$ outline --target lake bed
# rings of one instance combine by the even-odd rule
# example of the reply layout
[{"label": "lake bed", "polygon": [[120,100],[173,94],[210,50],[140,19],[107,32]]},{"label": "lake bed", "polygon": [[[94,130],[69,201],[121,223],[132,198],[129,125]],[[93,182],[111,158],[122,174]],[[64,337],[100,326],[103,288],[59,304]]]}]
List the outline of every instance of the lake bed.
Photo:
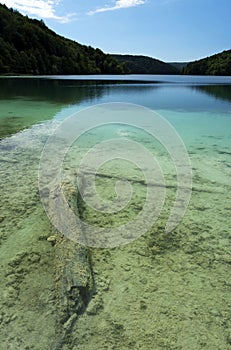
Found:
[{"label": "lake bed", "polygon": [[[69,349],[73,350],[94,349],[196,349],[231,349],[230,292],[231,278],[230,271],[231,255],[230,251],[231,149],[231,77],[143,76],[66,77],[0,78],[1,174],[1,244],[0,248],[1,264],[1,311],[0,316],[2,329],[1,342],[4,349]],[[167,187],[165,204],[157,221],[146,233],[127,245],[116,247],[112,249],[88,248],[94,283],[93,294],[88,296],[84,312],[77,312],[72,304],[64,317],[60,317],[57,284],[57,256],[54,246],[46,239],[56,233],[41,204],[38,188],[38,172],[41,155],[46,142],[59,125],[69,116],[98,104],[119,102],[140,105],[157,112],[173,126],[185,144],[192,165],[192,193],[190,202],[183,218],[177,227],[169,234],[165,234],[165,224],[176,196],[177,185],[174,165],[167,154],[148,135],[120,124],[115,124],[105,129],[95,128],[84,134],[72,148],[63,165],[63,189],[67,197],[74,194],[76,170],[83,155],[97,143],[113,138],[133,140],[146,147],[157,158],[165,175]],[[135,194],[127,208],[117,215],[106,216],[81,203],[81,218],[91,224],[105,226],[126,223],[138,213],[144,202],[145,188],[141,172],[123,163],[113,163],[108,167],[103,167],[97,181],[99,192],[107,199],[113,198],[115,178],[125,178],[132,181]],[[74,315],[72,323],[65,324]]]}]

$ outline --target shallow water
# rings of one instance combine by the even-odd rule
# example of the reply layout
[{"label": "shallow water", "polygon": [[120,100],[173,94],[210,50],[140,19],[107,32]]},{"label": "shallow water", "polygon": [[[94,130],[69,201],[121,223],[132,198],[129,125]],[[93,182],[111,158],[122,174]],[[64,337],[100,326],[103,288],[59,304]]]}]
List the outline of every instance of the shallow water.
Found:
[{"label": "shallow water", "polygon": [[[231,349],[231,277],[230,273],[231,255],[230,251],[231,235],[230,229],[231,175],[231,78],[183,77],[148,77],[153,83],[138,83],[148,78],[131,77],[135,82],[121,82],[123,77],[109,77],[109,81],[79,81],[73,79],[0,78],[1,172],[1,211],[0,215],[1,235],[0,255],[1,259],[0,315],[1,329],[0,342],[3,349],[69,349],[73,350],[110,349],[215,349]],[[98,142],[116,137],[122,140],[126,138],[142,144],[157,157],[165,176],[167,188],[164,207],[157,221],[148,232],[129,244],[111,249],[90,248],[91,267],[94,278],[94,292],[80,316],[73,308],[67,311],[63,322],[59,312],[57,269],[58,262],[55,247],[46,239],[55,232],[47,217],[41,204],[38,189],[38,169],[41,153],[48,137],[65,118],[74,113],[92,105],[107,102],[125,102],[139,104],[156,111],[171,123],[184,141],[192,163],[193,189],[189,206],[181,222],[170,235],[164,232],[165,224],[176,195],[176,175],[173,163],[164,149],[146,133],[135,128],[118,124],[95,128],[84,134],[72,146],[63,163],[62,185],[67,198],[75,181],[76,169],[83,155]],[[83,220],[99,226],[116,226],[135,217],[143,205],[146,191],[142,173],[133,165],[117,160],[102,166],[96,180],[98,191],[106,199],[113,199],[115,195],[114,184],[118,178],[132,180],[134,194],[128,206],[118,214],[110,215],[101,214],[82,202],[80,213]],[[74,315],[70,327],[65,323]]]}]

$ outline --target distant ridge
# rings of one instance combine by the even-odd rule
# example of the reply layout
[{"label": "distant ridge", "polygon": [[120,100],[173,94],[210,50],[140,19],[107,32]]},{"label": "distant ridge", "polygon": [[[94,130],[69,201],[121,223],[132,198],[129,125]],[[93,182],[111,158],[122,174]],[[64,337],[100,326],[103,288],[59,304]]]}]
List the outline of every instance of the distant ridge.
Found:
[{"label": "distant ridge", "polygon": [[112,56],[121,64],[125,63],[129,71],[129,73],[134,74],[179,74],[179,70],[175,67],[170,64],[164,62],[147,56],[137,55],[123,55],[113,54]]},{"label": "distant ridge", "polygon": [[191,63],[189,62],[166,62],[169,64],[174,67],[178,69],[178,71],[181,71],[186,65],[187,67],[187,64]]},{"label": "distant ridge", "polygon": [[227,50],[222,52],[203,59],[188,63],[182,70],[183,75],[184,74],[191,75],[211,75],[230,76],[231,74],[231,50]]},{"label": "distant ridge", "polygon": [[109,55],[104,53],[99,49],[95,49],[89,46],[82,45],[74,41],[65,38],[58,35],[47,27],[42,20],[31,19],[12,9],[8,9],[5,5],[0,4],[0,74],[20,74],[43,75],[78,74],[122,74],[127,73],[126,65],[118,63],[114,58]]}]

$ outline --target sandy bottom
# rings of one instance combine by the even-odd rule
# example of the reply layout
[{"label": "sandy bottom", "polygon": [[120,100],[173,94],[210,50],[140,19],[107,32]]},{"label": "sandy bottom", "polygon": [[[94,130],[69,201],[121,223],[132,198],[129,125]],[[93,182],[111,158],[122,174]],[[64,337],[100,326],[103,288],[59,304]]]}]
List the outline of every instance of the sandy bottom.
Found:
[{"label": "sandy bottom", "polygon": [[[230,269],[231,259],[230,244],[231,184],[230,149],[219,148],[219,145],[208,148],[205,139],[189,147],[193,171],[193,190],[190,204],[184,218],[176,229],[170,235],[164,232],[165,220],[176,189],[171,187],[167,192],[167,201],[162,214],[152,229],[138,239],[127,245],[111,249],[90,249],[92,273],[94,277],[95,291],[84,312],[76,318],[63,339],[58,325],[56,271],[53,245],[47,239],[54,231],[40,203],[37,183],[40,154],[46,138],[46,126],[36,126],[1,142],[1,211],[0,218],[1,232],[0,259],[1,263],[0,310],[0,321],[1,325],[0,342],[2,349],[32,350],[90,350],[135,349],[139,350],[182,349],[196,350],[200,349],[215,350],[231,350],[231,280]],[[113,224],[129,219],[134,213],[134,204],[138,208],[143,202],[143,184],[136,184],[138,195],[132,199],[133,209],[127,209],[122,214],[110,219]],[[100,216],[90,208],[83,205],[81,214],[83,219],[91,223],[106,224],[105,216]],[[111,196],[113,186],[99,178],[98,185],[107,199]],[[70,164],[65,166],[66,176],[75,177],[75,170]],[[78,157],[84,152],[84,148],[78,150]],[[169,176],[169,183],[174,183],[174,177]],[[121,176],[118,169],[115,175]]]}]

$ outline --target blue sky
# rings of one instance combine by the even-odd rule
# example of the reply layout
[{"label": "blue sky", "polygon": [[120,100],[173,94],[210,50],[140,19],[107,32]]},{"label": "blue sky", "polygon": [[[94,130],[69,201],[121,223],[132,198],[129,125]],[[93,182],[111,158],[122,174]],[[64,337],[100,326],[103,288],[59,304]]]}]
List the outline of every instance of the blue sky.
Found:
[{"label": "blue sky", "polygon": [[17,9],[22,13],[34,18],[43,19],[47,26],[59,34],[77,41],[83,44],[98,47],[107,53],[137,54],[146,55],[166,61],[188,61],[202,58],[227,49],[231,49],[231,22],[230,18],[231,8],[231,0],[6,0],[0,2]]}]

